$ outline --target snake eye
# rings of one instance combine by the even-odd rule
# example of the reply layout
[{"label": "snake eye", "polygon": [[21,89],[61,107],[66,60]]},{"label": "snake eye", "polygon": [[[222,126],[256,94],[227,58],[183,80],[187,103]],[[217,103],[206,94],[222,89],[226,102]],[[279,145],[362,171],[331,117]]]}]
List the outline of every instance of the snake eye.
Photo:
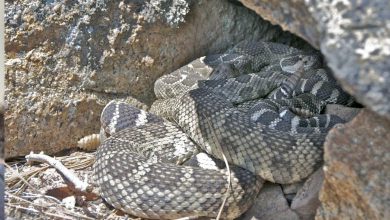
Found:
[{"label": "snake eye", "polygon": [[303,64],[306,66],[307,65],[309,65],[310,59],[310,57],[305,57],[303,60]]}]

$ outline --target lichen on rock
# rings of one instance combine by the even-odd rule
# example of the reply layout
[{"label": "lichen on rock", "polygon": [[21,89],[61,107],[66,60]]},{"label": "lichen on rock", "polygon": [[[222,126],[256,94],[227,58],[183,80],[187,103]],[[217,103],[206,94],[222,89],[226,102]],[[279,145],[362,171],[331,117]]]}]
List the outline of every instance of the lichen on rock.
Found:
[{"label": "lichen on rock", "polygon": [[178,27],[180,24],[185,22],[185,16],[190,12],[190,5],[195,1],[177,0],[151,0],[145,2],[145,6],[140,13],[140,14],[144,16],[146,21],[150,22],[154,22],[158,19],[162,20],[168,24],[172,27]]}]

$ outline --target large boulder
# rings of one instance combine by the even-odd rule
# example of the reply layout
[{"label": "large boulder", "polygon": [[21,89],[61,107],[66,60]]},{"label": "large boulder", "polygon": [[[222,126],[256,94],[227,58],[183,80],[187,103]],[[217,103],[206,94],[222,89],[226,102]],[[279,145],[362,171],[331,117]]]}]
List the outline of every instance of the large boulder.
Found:
[{"label": "large boulder", "polygon": [[320,203],[318,196],[320,190],[323,182],[324,176],[322,169],[319,169],[311,175],[305,182],[302,188],[299,189],[291,204],[291,208],[300,218],[300,220],[309,220],[314,219],[316,212],[317,208],[319,207]]},{"label": "large boulder", "polygon": [[268,0],[239,0],[246,6],[252,9],[264,18],[274,24],[278,24],[284,29],[294,33],[305,39],[315,47],[321,49],[329,66],[340,81],[345,90],[352,94],[358,101],[374,111],[390,119],[390,92],[389,88],[390,82],[390,12],[390,4],[388,0],[371,1],[367,0],[358,1],[340,0],[333,1],[327,0],[314,0],[310,1],[300,0],[290,1]]},{"label": "large boulder", "polygon": [[5,33],[6,41],[5,45],[7,57],[6,66],[6,99],[9,107],[6,112],[5,120],[7,143],[5,154],[6,158],[27,154],[31,151],[44,151],[51,154],[67,148],[76,146],[77,140],[86,135],[98,132],[100,112],[109,99],[131,96],[132,103],[139,107],[146,108],[154,99],[152,84],[160,76],[174,70],[200,56],[219,52],[244,39],[260,39],[273,40],[277,37],[290,35],[282,32],[281,28],[273,26],[248,9],[224,0],[208,1],[174,0],[124,1],[89,1],[79,2],[63,0],[47,1],[29,0],[5,1]]},{"label": "large boulder", "polygon": [[390,187],[389,183],[390,177],[390,121],[383,117],[379,117],[374,113],[368,110],[363,110],[349,123],[335,128],[329,133],[325,145],[325,165],[324,169],[325,179],[320,194],[320,201],[323,203],[317,213],[316,219],[320,220],[324,219],[390,219]]},{"label": "large boulder", "polygon": [[285,197],[284,196],[281,186],[276,184],[266,182],[264,185],[258,195],[252,207],[238,219],[243,220],[300,220],[297,214],[291,210]]}]

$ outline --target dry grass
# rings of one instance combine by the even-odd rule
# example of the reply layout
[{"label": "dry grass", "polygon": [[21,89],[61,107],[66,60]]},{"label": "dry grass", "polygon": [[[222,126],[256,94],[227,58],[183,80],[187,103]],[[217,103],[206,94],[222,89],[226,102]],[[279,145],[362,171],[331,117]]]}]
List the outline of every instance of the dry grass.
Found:
[{"label": "dry grass", "polygon": [[[130,217],[109,208],[104,204],[100,197],[93,193],[85,193],[77,192],[72,185],[65,180],[52,168],[49,165],[40,163],[28,164],[24,159],[5,163],[6,172],[5,175],[5,207],[6,215],[15,219],[117,219],[130,219]],[[93,153],[78,152],[65,156],[55,158],[60,161],[66,167],[72,170],[90,184],[92,184],[92,165],[95,159]],[[74,203],[67,204],[61,199],[72,198]],[[48,179],[58,182],[45,181]]]}]

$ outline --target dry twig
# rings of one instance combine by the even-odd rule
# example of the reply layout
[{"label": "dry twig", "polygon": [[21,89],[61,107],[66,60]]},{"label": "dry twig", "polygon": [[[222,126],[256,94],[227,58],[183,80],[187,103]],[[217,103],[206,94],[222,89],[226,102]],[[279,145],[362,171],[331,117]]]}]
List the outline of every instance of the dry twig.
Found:
[{"label": "dry twig", "polygon": [[222,203],[217,216],[215,220],[219,220],[223,211],[225,205],[228,198],[230,194],[231,186],[231,173],[229,164],[226,157],[218,140],[217,136],[215,132],[212,128],[211,122],[207,119],[208,126],[212,133],[212,137],[214,142],[221,151],[222,153],[223,159],[225,163],[227,169],[228,181],[228,187],[226,191],[225,196]]},{"label": "dry twig", "polygon": [[66,177],[69,181],[73,183],[76,189],[82,192],[92,191],[91,190],[92,186],[91,188],[87,183],[80,180],[72,171],[67,168],[59,161],[54,158],[51,157],[42,153],[38,154],[34,154],[31,152],[30,154],[26,156],[27,163],[28,162],[34,162],[32,161],[42,162],[46,163],[52,166],[59,172]]},{"label": "dry twig", "polygon": [[[32,167],[25,166],[25,161],[13,162],[5,163],[7,170],[5,177],[6,189],[5,203],[6,211],[10,216],[14,216],[18,218],[26,218],[30,219],[36,217],[40,219],[65,219],[94,219],[84,214],[84,208],[74,207],[70,210],[64,206],[63,202],[55,197],[46,195],[33,184],[29,183],[32,178],[39,175],[51,166],[47,164],[42,164],[31,166]],[[76,153],[72,155],[55,158],[63,163],[63,165],[70,169],[79,170],[84,170],[92,165],[94,161],[94,153]],[[33,191],[27,192],[26,190],[28,188]],[[92,205],[94,203],[88,203],[88,205]],[[42,185],[43,188],[48,186]],[[13,164],[11,168],[9,164]]]}]

